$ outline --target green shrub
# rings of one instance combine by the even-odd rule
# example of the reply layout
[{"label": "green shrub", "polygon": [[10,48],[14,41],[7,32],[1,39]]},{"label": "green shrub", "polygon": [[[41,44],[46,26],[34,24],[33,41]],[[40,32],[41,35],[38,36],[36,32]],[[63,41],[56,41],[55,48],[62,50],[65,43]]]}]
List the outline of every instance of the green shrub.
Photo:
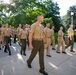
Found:
[{"label": "green shrub", "polygon": [[59,43],[58,42],[58,33],[55,33],[54,38],[55,36],[55,44]]},{"label": "green shrub", "polygon": [[74,35],[74,42],[76,42],[76,32]]}]

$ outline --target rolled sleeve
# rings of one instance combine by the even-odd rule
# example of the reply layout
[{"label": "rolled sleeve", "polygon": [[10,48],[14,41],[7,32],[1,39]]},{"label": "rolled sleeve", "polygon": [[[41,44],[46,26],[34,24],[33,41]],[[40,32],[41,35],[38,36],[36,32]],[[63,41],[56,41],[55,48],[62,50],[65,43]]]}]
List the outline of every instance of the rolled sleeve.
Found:
[{"label": "rolled sleeve", "polygon": [[31,32],[33,35],[35,31],[35,26],[33,25],[31,25],[31,28],[29,32]]}]

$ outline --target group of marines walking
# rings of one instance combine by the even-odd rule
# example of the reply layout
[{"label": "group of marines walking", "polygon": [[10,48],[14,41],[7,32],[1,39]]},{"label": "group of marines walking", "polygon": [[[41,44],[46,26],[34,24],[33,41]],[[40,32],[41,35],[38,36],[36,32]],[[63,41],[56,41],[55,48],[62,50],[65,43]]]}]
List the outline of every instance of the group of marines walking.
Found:
[{"label": "group of marines walking", "polygon": [[71,46],[70,51],[73,52],[74,52],[73,48],[74,44],[74,36],[73,25],[70,25],[69,30],[68,28],[68,32],[69,44],[67,45],[65,45],[65,41],[64,36],[63,27],[61,26],[58,32],[58,42],[57,51],[55,47],[55,42],[54,31],[55,27],[53,25],[51,29],[50,28],[50,23],[47,23],[45,29],[44,26],[43,27],[42,23],[44,20],[44,16],[42,15],[38,15],[37,17],[37,21],[31,25],[31,28],[30,25],[26,24],[27,25],[21,25],[21,23],[17,29],[16,28],[12,28],[7,25],[9,24],[5,24],[5,28],[3,24],[0,30],[0,36],[1,34],[0,39],[2,36],[2,40],[0,42],[0,50],[1,48],[1,44],[3,48],[4,46],[4,52],[9,53],[10,56],[11,54],[10,46],[8,45],[11,45],[11,37],[15,38],[14,39],[14,43],[16,43],[16,38],[17,36],[19,41],[18,42],[21,47],[20,54],[26,56],[26,45],[27,43],[30,50],[31,50],[31,54],[28,60],[27,61],[27,66],[30,68],[32,68],[31,64],[37,53],[38,51],[39,53],[39,61],[40,67],[39,72],[45,75],[49,75],[48,74],[45,70],[44,61],[44,50],[46,50],[46,55],[47,57],[51,57],[51,49],[50,47],[52,43],[52,50],[56,50],[57,53],[60,53],[60,48],[62,45],[62,53],[66,54],[66,47],[67,49],[70,45]]}]

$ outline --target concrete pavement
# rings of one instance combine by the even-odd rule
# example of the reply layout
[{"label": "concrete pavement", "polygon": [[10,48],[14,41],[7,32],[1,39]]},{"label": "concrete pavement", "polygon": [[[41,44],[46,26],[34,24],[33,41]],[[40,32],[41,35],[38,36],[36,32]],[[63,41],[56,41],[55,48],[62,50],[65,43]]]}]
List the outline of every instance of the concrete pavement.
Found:
[{"label": "concrete pavement", "polygon": [[[32,69],[30,69],[27,67],[27,63],[26,62],[29,57],[29,56],[31,52],[32,51],[28,50],[28,46],[26,52],[27,56],[23,56],[22,54],[22,56],[19,54],[20,50],[20,48],[18,44],[13,44],[13,42],[11,48],[10,46],[12,53],[12,55],[10,56],[6,53],[3,52],[3,50],[0,50],[0,75],[44,75],[40,73],[39,72],[39,62],[38,58],[39,60],[38,53],[35,59],[33,61],[31,65],[32,65]],[[52,56],[51,58],[46,56],[46,49],[45,52],[45,69],[48,73],[50,75],[76,75],[76,53],[75,51],[75,53],[70,52],[69,49],[70,48],[66,49],[67,54],[61,54],[63,53],[57,54],[55,50],[51,50],[51,56]],[[74,50],[76,51],[76,43],[74,45]]]}]

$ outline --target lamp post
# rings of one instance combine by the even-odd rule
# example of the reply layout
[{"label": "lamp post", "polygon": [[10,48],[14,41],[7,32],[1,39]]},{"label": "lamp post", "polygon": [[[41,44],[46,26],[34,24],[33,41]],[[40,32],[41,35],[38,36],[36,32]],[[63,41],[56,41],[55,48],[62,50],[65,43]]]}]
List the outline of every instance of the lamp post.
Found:
[{"label": "lamp post", "polygon": [[74,13],[72,11],[71,13],[71,24],[73,24],[73,17]]}]

